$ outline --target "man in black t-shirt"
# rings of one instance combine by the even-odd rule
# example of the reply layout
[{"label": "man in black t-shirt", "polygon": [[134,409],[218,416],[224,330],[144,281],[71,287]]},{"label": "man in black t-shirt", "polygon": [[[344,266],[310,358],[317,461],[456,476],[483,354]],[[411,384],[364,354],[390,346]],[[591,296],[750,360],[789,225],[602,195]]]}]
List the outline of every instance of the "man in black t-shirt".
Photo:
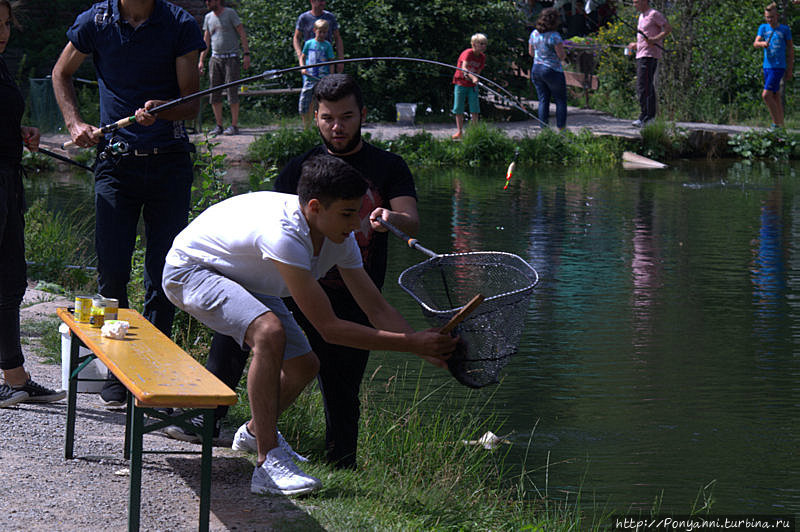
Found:
[{"label": "man in black t-shirt", "polygon": [[[325,152],[342,158],[362,173],[371,184],[360,211],[362,226],[356,237],[362,252],[363,266],[379,289],[383,286],[387,261],[388,234],[384,229],[374,230],[370,221],[381,217],[410,234],[416,234],[419,226],[415,186],[410,170],[400,156],[377,148],[361,140],[361,126],[367,114],[358,85],[350,75],[341,74],[324,77],[315,88],[316,121],[324,143],[288,163],[276,180],[274,189],[281,192],[295,193],[302,162],[308,157]],[[320,360],[319,384],[322,391],[326,417],[326,458],[337,467],[355,468],[360,406],[358,392],[370,352],[326,343],[291,301],[287,304],[311,341],[312,348]],[[333,269],[320,281],[338,317],[367,325],[371,324],[342,283],[337,270]]]},{"label": "man in black t-shirt", "polygon": [[[320,153],[327,153],[340,157],[359,170],[371,184],[360,211],[361,229],[356,234],[365,269],[379,289],[383,286],[387,260],[388,234],[375,220],[383,218],[412,236],[417,233],[419,226],[415,185],[409,168],[400,156],[377,148],[361,139],[361,127],[366,115],[362,94],[354,79],[346,74],[332,74],[322,79],[315,88],[316,118],[323,144],[290,161],[277,178],[274,187],[276,191],[295,194],[302,164],[307,158]],[[287,305],[308,337],[314,352],[320,361],[318,380],[322,392],[326,418],[326,454],[328,461],[341,468],[355,468],[360,408],[359,396],[360,384],[368,361],[369,351],[330,344],[324,341],[291,299],[287,299]],[[213,339],[206,367],[228,385],[236,388],[249,356],[232,338],[216,334]],[[344,285],[335,267],[319,281],[329,298],[337,317],[370,326],[369,322]],[[294,383],[302,381],[282,372],[281,379],[281,405],[290,404],[303,389]],[[247,449],[251,440],[245,423],[234,439],[234,449]],[[224,414],[226,407],[220,407],[216,413],[219,420]],[[443,361],[431,361],[442,368]]]}]

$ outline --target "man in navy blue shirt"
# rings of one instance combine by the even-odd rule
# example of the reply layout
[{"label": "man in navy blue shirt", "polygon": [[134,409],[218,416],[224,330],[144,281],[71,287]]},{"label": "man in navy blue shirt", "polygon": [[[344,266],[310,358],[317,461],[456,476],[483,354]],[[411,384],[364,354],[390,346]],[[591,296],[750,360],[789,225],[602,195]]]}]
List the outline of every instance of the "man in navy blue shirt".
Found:
[{"label": "man in navy blue shirt", "polygon": [[[118,298],[120,307],[128,307],[127,290],[140,213],[144,219],[146,248],[144,275],[145,295],[143,315],[166,335],[171,335],[174,308],[164,295],[161,285],[164,260],[174,238],[187,225],[193,174],[190,153],[193,149],[182,121],[196,117],[200,100],[195,99],[155,115],[148,112],[153,107],[199,90],[198,56],[206,47],[199,25],[186,11],[164,0],[103,0],[80,14],[67,32],[68,41],[52,72],[54,92],[73,142],[82,147],[98,146],[98,155],[109,144],[119,141],[129,144],[129,152],[119,157],[98,157],[95,168],[96,250],[98,261],[98,290],[105,298]],[[97,126],[86,123],[80,115],[72,82],[73,74],[90,54],[96,70],[100,92],[100,122],[107,125],[129,116],[135,116],[136,124],[103,136]],[[119,382],[106,385],[100,396],[110,407],[125,404],[126,391]]]}]

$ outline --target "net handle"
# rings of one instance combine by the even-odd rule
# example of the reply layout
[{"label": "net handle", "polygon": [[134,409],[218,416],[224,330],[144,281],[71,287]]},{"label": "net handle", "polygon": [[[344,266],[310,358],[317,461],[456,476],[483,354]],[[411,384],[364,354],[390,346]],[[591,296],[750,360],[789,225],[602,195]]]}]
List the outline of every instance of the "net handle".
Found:
[{"label": "net handle", "polygon": [[460,323],[465,319],[484,301],[485,297],[481,293],[477,294],[463,307],[440,329],[440,334],[448,334]]},{"label": "net handle", "polygon": [[378,222],[398,237],[406,242],[409,247],[416,249],[432,258],[439,256],[438,254],[422,246],[417,239],[410,237],[401,230],[382,218],[377,218]]}]

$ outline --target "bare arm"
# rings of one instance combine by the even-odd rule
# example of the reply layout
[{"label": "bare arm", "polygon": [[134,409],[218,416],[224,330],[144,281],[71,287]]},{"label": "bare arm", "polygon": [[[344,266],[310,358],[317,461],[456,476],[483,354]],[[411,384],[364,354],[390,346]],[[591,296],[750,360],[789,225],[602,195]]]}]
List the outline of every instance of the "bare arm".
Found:
[{"label": "bare arm", "polygon": [[242,66],[244,70],[248,70],[250,67],[250,55],[249,44],[247,36],[243,24],[239,24],[236,28],[236,30],[239,36],[243,52],[243,62]]},{"label": "bare arm", "polygon": [[296,57],[299,59],[302,53],[303,46],[303,42],[302,35],[299,29],[296,29],[293,38],[293,46],[295,50]]},{"label": "bare arm", "polygon": [[462,73],[474,83],[476,84],[480,81],[479,80],[475,75],[474,76],[468,68],[467,61],[462,61],[461,63],[457,65],[459,68],[463,69]]},{"label": "bare arm", "polygon": [[411,236],[417,235],[420,224],[416,198],[410,196],[400,196],[390,200],[390,205],[391,209],[386,209],[381,207],[377,208],[371,212],[369,217],[371,226],[374,231],[384,232],[388,230],[376,220],[380,218],[390,223]]},{"label": "bare arm", "polygon": [[77,99],[73,83],[73,76],[87,56],[76,49],[70,41],[65,47],[60,55],[52,72],[52,79],[54,94],[73,142],[79,146],[86,147],[97,144],[99,140],[99,129],[83,121],[78,108]]},{"label": "bare arm", "polygon": [[560,61],[563,62],[566,60],[566,51],[564,46],[563,43],[559,43],[554,46],[554,48],[556,53]]},{"label": "bare arm", "polygon": [[198,67],[198,71],[200,75],[204,75],[205,66],[205,60],[209,50],[211,50],[211,35],[209,31],[205,29],[204,36],[204,40],[206,47],[199,55]]},{"label": "bare arm", "polygon": [[786,68],[785,75],[786,79],[791,79],[793,76],[794,52],[792,39],[786,42]]},{"label": "bare arm", "polygon": [[428,355],[440,355],[455,350],[456,340],[434,331],[414,332],[396,310],[387,303],[364,270],[340,268],[342,277],[351,293],[367,315],[377,323],[388,326],[386,330],[375,329],[338,318],[321,286],[315,281],[307,270],[273,261],[288,287],[295,302],[326,342],[370,350],[374,349],[400,351],[418,352]]},{"label": "bare arm", "polygon": [[[199,52],[194,50],[175,59],[176,70],[179,89],[181,97],[197,92],[199,88],[199,73],[197,67]],[[200,98],[196,98],[159,113],[157,118],[174,121],[193,119],[197,115],[200,104]],[[148,100],[143,107],[136,111],[136,121],[143,125],[150,125],[155,122],[155,117],[146,111],[168,102],[164,100]]]},{"label": "bare arm", "polygon": [[[333,34],[337,55],[337,59],[344,59],[344,54],[343,41],[340,34],[338,28]],[[344,68],[344,63],[336,64],[337,73],[342,73]]]}]

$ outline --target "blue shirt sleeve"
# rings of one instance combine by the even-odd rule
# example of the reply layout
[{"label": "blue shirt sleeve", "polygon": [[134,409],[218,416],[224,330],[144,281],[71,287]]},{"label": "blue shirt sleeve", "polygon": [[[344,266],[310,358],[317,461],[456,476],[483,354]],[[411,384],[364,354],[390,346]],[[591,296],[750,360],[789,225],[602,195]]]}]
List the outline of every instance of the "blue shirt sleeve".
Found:
[{"label": "blue shirt sleeve", "polygon": [[96,26],[94,23],[94,16],[93,9],[91,8],[78,16],[72,26],[67,30],[66,35],[68,39],[78,51],[84,54],[90,54],[96,49]]}]

